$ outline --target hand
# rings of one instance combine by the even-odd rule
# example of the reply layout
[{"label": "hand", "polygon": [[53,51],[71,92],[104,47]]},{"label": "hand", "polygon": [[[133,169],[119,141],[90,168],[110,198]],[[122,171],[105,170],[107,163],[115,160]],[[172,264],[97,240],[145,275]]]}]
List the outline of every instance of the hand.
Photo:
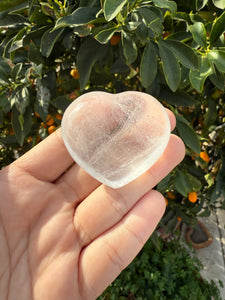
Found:
[{"label": "hand", "polygon": [[[60,129],[30,151],[0,172],[0,290],[1,300],[81,300],[96,299],[103,291],[135,257],[154,230],[164,212],[165,204],[163,196],[152,188],[182,160],[184,155],[184,145],[178,137],[171,135],[169,144],[163,155],[153,167],[140,177],[124,187],[115,190],[101,184],[90,176],[76,164],[74,164],[63,143]],[[172,128],[175,126],[175,117],[168,111]]]}]

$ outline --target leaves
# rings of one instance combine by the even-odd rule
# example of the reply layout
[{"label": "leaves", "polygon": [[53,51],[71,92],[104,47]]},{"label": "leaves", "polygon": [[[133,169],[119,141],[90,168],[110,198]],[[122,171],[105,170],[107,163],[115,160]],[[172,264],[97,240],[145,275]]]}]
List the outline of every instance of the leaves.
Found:
[{"label": "leaves", "polygon": [[0,28],[9,27],[15,27],[19,25],[28,25],[29,23],[27,19],[21,15],[15,14],[8,14],[2,19],[0,19]]},{"label": "leaves", "polygon": [[116,31],[119,31],[119,27],[114,25],[106,29],[102,30],[96,35],[95,34],[95,39],[99,42],[103,44],[105,44],[109,41]]},{"label": "leaves", "polygon": [[59,38],[62,34],[64,30],[64,28],[59,28],[53,31],[52,32],[52,28],[51,28],[46,31],[41,40],[41,48],[40,50],[42,55],[47,58],[49,57],[52,51],[55,44]]},{"label": "leaves", "polygon": [[179,85],[181,78],[181,73],[179,64],[174,54],[168,48],[164,46],[164,42],[159,41],[159,51],[162,62],[163,70],[167,84],[174,93],[176,91]]},{"label": "leaves", "polygon": [[24,115],[20,114],[20,113],[15,106],[14,106],[12,110],[12,126],[17,139],[20,145],[21,146],[22,146],[25,138],[27,136],[31,129],[32,125],[32,112],[30,107],[27,107],[26,111],[25,111]]},{"label": "leaves", "polygon": [[94,39],[89,37],[83,43],[79,49],[77,56],[77,67],[79,72],[79,76],[80,86],[83,90],[88,82],[91,72],[92,68],[96,62],[100,60],[101,59],[103,59],[107,52],[109,46],[100,44]]},{"label": "leaves", "polygon": [[111,21],[114,17],[116,17],[118,13],[122,10],[123,6],[126,4],[127,0],[105,0],[103,9],[105,17],[107,21]]},{"label": "leaves", "polygon": [[35,111],[41,116],[42,120],[45,120],[47,116],[48,112],[48,109],[51,96],[49,88],[44,84],[42,80],[38,79],[37,81],[37,85],[36,86],[37,90],[35,106]]},{"label": "leaves", "polygon": [[19,87],[13,91],[10,97],[11,106],[15,105],[18,111],[21,115],[23,115],[27,106],[29,106],[30,101],[30,97],[28,88],[26,87],[24,87],[22,88]]},{"label": "leaves", "polygon": [[189,192],[191,192],[193,189],[187,173],[183,171],[177,170],[177,174],[175,181],[175,188],[179,193],[185,197],[187,197]]},{"label": "leaves", "polygon": [[140,67],[140,76],[142,83],[142,84],[146,89],[152,83],[156,75],[157,71],[157,60],[156,51],[154,46],[152,42],[149,41],[146,46],[143,53],[141,60]]},{"label": "leaves", "polygon": [[137,56],[137,47],[135,42],[133,38],[128,34],[124,31],[122,31],[122,38],[123,52],[126,59],[127,64],[130,65],[136,60]]},{"label": "leaves", "polygon": [[214,5],[218,8],[223,9],[225,9],[225,0],[213,0]]},{"label": "leaves", "polygon": [[[217,18],[212,27],[212,29],[210,35],[210,45],[213,46],[215,42],[219,39],[220,35],[225,31],[224,23],[225,25],[225,11],[219,16],[221,17]],[[225,4],[224,2],[224,6],[225,8]]]},{"label": "leaves", "polygon": [[178,90],[175,92],[173,92],[165,86],[163,86],[160,91],[159,97],[168,103],[168,104],[173,105],[180,107],[187,107],[195,105],[199,103],[199,102],[183,90]]},{"label": "leaves", "polygon": [[168,9],[172,14],[172,15],[176,15],[175,14],[177,10],[177,5],[175,1],[161,0],[153,0],[153,2],[157,7],[164,8]]},{"label": "leaves", "polygon": [[196,43],[202,47],[205,48],[207,47],[207,39],[206,30],[204,24],[201,22],[197,22],[193,24],[195,25],[191,25],[190,24],[189,29],[191,32]]},{"label": "leaves", "polygon": [[98,7],[86,6],[88,7],[80,7],[73,12],[72,14],[61,18],[57,20],[55,27],[55,28],[64,27],[73,27],[81,25],[87,24],[92,21],[96,19],[96,14],[98,13],[99,9]]},{"label": "leaves", "polygon": [[181,63],[182,64],[189,69],[197,69],[198,67],[198,58],[193,49],[189,46],[180,41],[172,40],[168,39],[170,40],[160,41],[161,45],[164,44],[162,45],[166,47],[172,52],[173,52],[176,57]]},{"label": "leaves", "polygon": [[176,115],[177,121],[177,127],[179,134],[186,145],[190,148],[196,153],[200,153],[200,143],[197,135],[193,129],[184,118],[182,118],[178,115]]},{"label": "leaves", "polygon": [[207,53],[207,57],[217,68],[220,72],[225,73],[225,51],[219,50],[213,50]]},{"label": "leaves", "polygon": [[213,72],[212,68],[208,59],[206,56],[202,56],[200,57],[199,58],[199,69],[197,70],[191,70],[189,75],[190,81],[192,85],[198,92],[202,92],[203,90],[204,85],[205,81],[209,75],[211,75]]},{"label": "leaves", "polygon": [[196,0],[196,9],[199,10],[200,10],[205,7],[208,2],[208,0]]},{"label": "leaves", "polygon": [[18,76],[20,73],[22,69],[23,65],[22,63],[19,63],[15,65],[12,70],[12,76],[14,80],[15,81],[16,81]]}]

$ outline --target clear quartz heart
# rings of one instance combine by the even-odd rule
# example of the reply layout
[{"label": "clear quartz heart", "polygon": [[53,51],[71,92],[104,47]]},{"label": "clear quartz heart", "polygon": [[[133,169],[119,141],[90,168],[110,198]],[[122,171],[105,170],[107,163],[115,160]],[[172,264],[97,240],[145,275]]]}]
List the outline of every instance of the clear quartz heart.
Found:
[{"label": "clear quartz heart", "polygon": [[113,188],[119,188],[129,183],[149,169],[160,157],[164,151],[168,143],[170,135],[170,122],[166,111],[159,101],[147,94],[134,91],[128,91],[117,94],[112,94],[104,92],[90,92],[81,96],[68,107],[63,117],[62,124],[62,134],[64,142],[70,154],[77,164],[93,177],[104,184]]}]

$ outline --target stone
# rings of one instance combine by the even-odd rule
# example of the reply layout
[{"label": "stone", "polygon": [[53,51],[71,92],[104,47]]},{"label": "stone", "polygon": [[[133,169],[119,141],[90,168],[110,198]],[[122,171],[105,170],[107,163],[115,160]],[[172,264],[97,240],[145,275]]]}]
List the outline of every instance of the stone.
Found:
[{"label": "stone", "polygon": [[62,120],[62,134],[64,142],[70,154],[77,164],[93,177],[102,183],[113,188],[119,188],[129,183],[149,169],[160,157],[163,153],[168,143],[170,135],[170,123],[168,115],[164,107],[156,99],[149,95],[141,92],[129,91],[116,94],[112,94],[104,92],[97,91],[84,94],[74,101],[66,110]]}]

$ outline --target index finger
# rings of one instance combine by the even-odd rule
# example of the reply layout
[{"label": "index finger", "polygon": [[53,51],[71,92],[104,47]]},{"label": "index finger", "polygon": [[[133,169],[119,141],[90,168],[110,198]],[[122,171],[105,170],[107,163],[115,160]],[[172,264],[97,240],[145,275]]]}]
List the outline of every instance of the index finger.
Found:
[{"label": "index finger", "polygon": [[61,133],[61,129],[60,128],[48,137],[33,148],[13,163],[13,165],[21,168],[35,177],[41,180],[46,181],[53,182],[71,166],[74,162],[67,150],[64,144]]}]

